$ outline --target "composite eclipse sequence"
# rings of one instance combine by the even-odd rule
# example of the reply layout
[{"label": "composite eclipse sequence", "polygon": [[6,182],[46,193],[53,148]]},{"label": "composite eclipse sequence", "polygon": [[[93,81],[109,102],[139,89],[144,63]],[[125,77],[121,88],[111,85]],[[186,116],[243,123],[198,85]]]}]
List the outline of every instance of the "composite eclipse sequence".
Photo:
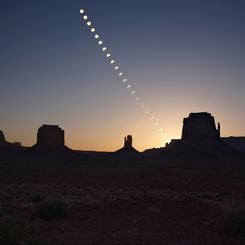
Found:
[{"label": "composite eclipse sequence", "polygon": [[[153,124],[157,129],[159,132],[163,132],[163,130],[159,125],[159,123],[155,118],[150,112],[143,100],[137,93],[135,88],[133,88],[129,81],[129,80],[121,70],[120,67],[114,58],[112,58],[112,54],[108,51],[108,47],[104,46],[104,42],[101,38],[101,35],[97,34],[95,26],[92,23],[87,14],[86,14],[84,9],[80,9],[80,14],[82,15],[82,19],[85,21],[85,25],[89,28],[90,33],[92,33],[98,45],[102,47],[101,51],[102,50],[111,65],[113,66],[113,70],[118,73],[117,74],[120,79],[121,79],[122,83],[126,85],[126,89],[129,90],[129,94],[134,97],[136,102],[139,106],[142,111],[146,114],[148,118]],[[163,137],[165,138],[167,135],[164,133]]]}]

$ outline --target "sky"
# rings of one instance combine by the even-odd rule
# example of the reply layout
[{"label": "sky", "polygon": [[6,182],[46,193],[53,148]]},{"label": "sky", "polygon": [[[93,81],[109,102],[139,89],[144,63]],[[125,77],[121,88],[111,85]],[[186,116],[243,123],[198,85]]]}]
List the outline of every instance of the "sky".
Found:
[{"label": "sky", "polygon": [[[245,0],[88,0],[0,0],[0,26],[1,36],[0,41],[0,128],[4,133],[7,140],[11,142],[20,142],[27,147],[36,143],[37,130],[43,124],[59,125],[65,132],[65,144],[74,149],[106,151],[114,151],[122,146],[124,136],[132,134],[134,147],[141,151],[150,148],[163,146],[172,139],[181,137],[183,119],[191,112],[210,112],[221,125],[221,136],[245,136],[245,27]],[[131,86],[129,90],[101,49],[105,45],[114,59]],[[96,31],[92,33],[79,12],[83,8]],[[94,37],[95,33],[99,34],[104,45],[100,46]],[[155,120],[149,120],[153,115]],[[142,100],[136,101],[137,96]],[[131,95],[132,90],[137,93]]]}]

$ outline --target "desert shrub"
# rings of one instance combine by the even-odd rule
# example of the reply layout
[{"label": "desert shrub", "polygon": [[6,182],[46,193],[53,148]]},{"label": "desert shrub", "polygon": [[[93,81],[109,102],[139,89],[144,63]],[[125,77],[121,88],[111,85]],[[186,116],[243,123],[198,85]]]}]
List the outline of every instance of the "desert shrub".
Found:
[{"label": "desert shrub", "polygon": [[225,227],[226,232],[230,233],[235,234],[245,235],[245,210],[242,210],[238,212],[234,212],[230,214],[225,218],[225,223],[224,221]]},{"label": "desert shrub", "polygon": [[45,242],[41,240],[38,236],[38,227],[36,223],[27,223],[23,221],[20,217],[16,216],[4,216],[0,218],[0,244],[7,245],[21,245],[19,244],[28,245],[42,245],[46,244]]},{"label": "desert shrub", "polygon": [[39,219],[50,220],[59,219],[65,217],[67,213],[66,205],[65,204],[62,200],[54,199],[49,199],[40,203],[35,209],[32,214],[32,219],[41,218]]}]

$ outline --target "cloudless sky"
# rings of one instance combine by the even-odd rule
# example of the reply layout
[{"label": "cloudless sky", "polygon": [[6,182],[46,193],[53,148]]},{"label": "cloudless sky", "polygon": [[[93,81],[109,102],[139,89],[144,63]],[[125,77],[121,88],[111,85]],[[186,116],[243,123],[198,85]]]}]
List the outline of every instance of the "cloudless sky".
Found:
[{"label": "cloudless sky", "polygon": [[[94,150],[117,150],[123,143],[123,136],[132,133],[135,147],[140,150],[148,148],[164,146],[166,142],[173,138],[180,138],[183,117],[187,117],[190,112],[206,111],[212,113],[217,122],[221,122],[221,132],[223,136],[245,135],[245,27],[245,1],[240,0],[73,0],[0,0],[0,26],[1,36],[0,41],[0,129],[3,130],[8,141],[19,141],[24,145],[33,145],[36,140],[37,129],[43,124],[57,124],[65,130],[67,145],[75,149]],[[79,12],[81,8],[85,10],[97,31],[133,87],[159,123],[157,128],[131,95],[107,59],[83,20]],[[163,132],[157,131],[161,127]]]}]

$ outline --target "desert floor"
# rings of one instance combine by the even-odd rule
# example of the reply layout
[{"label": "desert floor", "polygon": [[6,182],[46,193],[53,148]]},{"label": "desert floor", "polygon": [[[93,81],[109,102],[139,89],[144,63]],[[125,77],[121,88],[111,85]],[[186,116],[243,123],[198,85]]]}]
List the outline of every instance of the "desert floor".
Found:
[{"label": "desert floor", "polygon": [[[18,217],[21,221],[23,227],[37,227],[37,236],[40,244],[133,244],[174,244],[178,245],[215,244],[245,244],[245,234],[240,234],[226,229],[225,222],[232,213],[241,210],[245,210],[245,160],[240,159],[232,160],[171,160],[148,157],[122,157],[111,155],[75,154],[54,154],[50,155],[41,154],[17,153],[17,154],[0,154],[0,220],[9,217]],[[52,199],[61,200],[66,205],[66,217],[47,221],[42,219],[31,219],[32,214],[43,201]],[[16,244],[24,244],[21,235]]]}]

